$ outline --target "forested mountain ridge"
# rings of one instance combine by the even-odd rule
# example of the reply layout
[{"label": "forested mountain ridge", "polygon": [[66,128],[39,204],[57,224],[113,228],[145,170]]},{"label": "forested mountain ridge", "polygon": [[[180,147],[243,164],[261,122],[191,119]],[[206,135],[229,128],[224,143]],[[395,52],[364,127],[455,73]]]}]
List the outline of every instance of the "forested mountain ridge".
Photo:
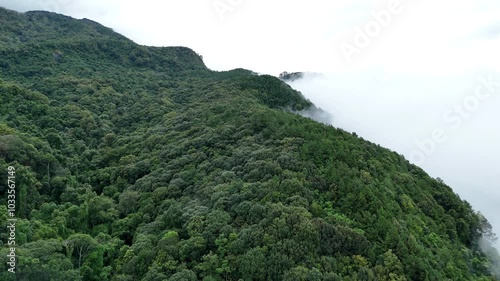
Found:
[{"label": "forested mountain ridge", "polygon": [[[197,53],[185,47],[158,48],[141,46],[90,20],[80,20],[45,12],[17,13],[0,8],[0,173],[0,240],[4,243],[1,249],[0,280],[358,280],[496,280],[491,263],[498,262],[498,255],[493,251],[486,256],[479,247],[481,236],[494,241],[489,223],[441,181],[432,178],[398,154],[343,131],[291,113],[314,106],[279,79],[241,69],[225,72],[209,71]],[[5,260],[8,250],[6,178],[8,165],[16,168],[16,212],[17,274],[8,273]]]}]

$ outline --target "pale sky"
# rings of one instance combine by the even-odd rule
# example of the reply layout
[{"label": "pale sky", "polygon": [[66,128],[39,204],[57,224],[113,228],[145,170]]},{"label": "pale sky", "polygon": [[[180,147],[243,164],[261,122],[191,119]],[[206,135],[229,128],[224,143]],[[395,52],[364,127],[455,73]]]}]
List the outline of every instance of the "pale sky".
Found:
[{"label": "pale sky", "polygon": [[[0,6],[19,11],[36,10],[48,10],[79,18],[88,18],[110,27],[140,44],[159,46],[187,46],[203,56],[207,66],[217,71],[243,67],[260,73],[276,75],[283,71],[308,71],[325,74],[320,78],[310,78],[291,84],[307,97],[334,116],[333,124],[394,150],[421,165],[432,177],[440,177],[476,209],[484,213],[500,235],[500,174],[498,162],[500,158],[500,86],[490,86],[495,90],[485,97],[489,89],[480,81],[485,79],[500,84],[500,0],[459,1],[445,0],[374,0],[303,1],[281,0],[164,0],[160,1],[96,0],[0,0]],[[415,153],[424,153],[426,148],[428,153],[421,162]],[[438,142],[431,139],[436,130],[440,132]],[[477,98],[477,88],[484,98]],[[456,111],[465,107],[465,112]]]}]

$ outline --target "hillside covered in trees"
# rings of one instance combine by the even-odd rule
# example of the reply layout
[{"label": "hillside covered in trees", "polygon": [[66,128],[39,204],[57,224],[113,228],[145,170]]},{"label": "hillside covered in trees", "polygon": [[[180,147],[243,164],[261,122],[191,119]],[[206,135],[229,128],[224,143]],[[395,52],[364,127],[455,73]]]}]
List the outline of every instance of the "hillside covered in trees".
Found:
[{"label": "hillside covered in trees", "polygon": [[[225,72],[215,72],[207,69],[199,55],[185,47],[143,47],[90,20],[78,20],[47,12],[18,13],[0,8],[0,242],[0,280],[109,280],[132,281],[309,280],[314,281],[353,280],[497,280],[492,264],[498,261],[498,253],[481,251],[480,243],[491,243],[495,237],[487,220],[441,181],[432,178],[398,154],[344,131],[292,113],[314,106],[278,78],[241,69]],[[8,271],[7,171],[9,166],[16,168],[16,275]]]}]

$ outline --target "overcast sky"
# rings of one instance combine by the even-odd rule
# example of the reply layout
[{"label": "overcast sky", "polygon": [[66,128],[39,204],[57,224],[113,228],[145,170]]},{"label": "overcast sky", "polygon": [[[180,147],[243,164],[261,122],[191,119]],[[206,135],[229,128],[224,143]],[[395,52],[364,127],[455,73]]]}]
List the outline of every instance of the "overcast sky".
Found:
[{"label": "overcast sky", "polygon": [[100,0],[0,0],[0,6],[20,11],[43,9],[79,18],[89,18],[105,25],[143,45],[166,46],[188,46],[203,56],[208,67],[215,70],[227,70],[241,67],[261,73],[276,75],[283,71],[306,71],[322,73],[321,77],[309,77],[291,84],[311,100],[334,116],[333,124],[396,151],[422,167],[434,177],[440,177],[478,210],[484,213],[500,235],[500,174],[498,162],[500,158],[500,57],[500,0],[455,1],[405,0],[275,1],[253,0],[182,0],[157,1]]}]

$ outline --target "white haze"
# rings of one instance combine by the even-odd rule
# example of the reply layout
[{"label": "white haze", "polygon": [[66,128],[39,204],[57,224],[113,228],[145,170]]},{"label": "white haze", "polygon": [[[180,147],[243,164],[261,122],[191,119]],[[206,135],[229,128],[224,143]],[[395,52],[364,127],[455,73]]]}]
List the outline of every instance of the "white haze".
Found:
[{"label": "white haze", "polygon": [[492,266],[492,271],[496,276],[500,276],[500,260],[498,259],[499,255],[499,253],[497,249],[493,248],[490,241],[486,239],[482,238],[479,242],[481,247],[483,251],[490,261]]},{"label": "white haze", "polygon": [[412,160],[412,153],[419,148],[416,143],[429,139],[435,129],[441,129],[446,132],[447,138],[445,142],[436,144],[434,152],[425,158],[424,162],[419,164],[433,177],[440,177],[460,195],[486,216],[493,225],[496,233],[500,233],[500,219],[497,215],[500,211],[500,193],[498,189],[500,184],[500,175],[498,168],[500,133],[498,122],[500,118],[500,88],[487,100],[480,104],[479,109],[471,113],[459,128],[454,129],[453,124],[445,121],[443,115],[456,104],[462,103],[466,97],[473,95],[476,86],[480,83],[476,74],[436,77],[391,74],[389,79],[376,70],[345,74],[334,74],[309,77],[289,83],[292,87],[300,91],[314,103],[333,115],[333,125],[355,133],[364,138],[402,154],[408,159]]},{"label": "white haze", "polygon": [[[316,104],[334,115],[333,124],[410,157],[416,146],[414,142],[429,138],[435,129],[440,129],[446,133],[447,140],[439,145],[421,166],[433,177],[440,177],[476,209],[484,213],[494,227],[495,232],[500,234],[500,172],[497,167],[500,156],[500,90],[486,100],[456,129],[442,117],[455,103],[461,103],[474,92],[479,82],[479,76],[487,77],[491,75],[500,84],[500,18],[500,0],[439,0],[400,1],[402,9],[382,31],[348,63],[339,45],[345,42],[352,45],[356,27],[363,28],[373,20],[372,13],[386,9],[391,0],[364,0],[342,1],[320,0],[275,1],[255,0],[174,0],[166,1],[144,0],[139,2],[128,0],[0,0],[0,6],[20,11],[39,9],[48,10],[79,18],[89,18],[108,26],[141,44],[159,46],[186,45],[202,55],[207,66],[218,71],[241,67],[262,73],[277,75],[282,71],[311,71],[325,74],[323,78],[308,78],[291,84]],[[234,8],[220,17],[212,5],[218,1],[224,3],[235,3]]]}]

